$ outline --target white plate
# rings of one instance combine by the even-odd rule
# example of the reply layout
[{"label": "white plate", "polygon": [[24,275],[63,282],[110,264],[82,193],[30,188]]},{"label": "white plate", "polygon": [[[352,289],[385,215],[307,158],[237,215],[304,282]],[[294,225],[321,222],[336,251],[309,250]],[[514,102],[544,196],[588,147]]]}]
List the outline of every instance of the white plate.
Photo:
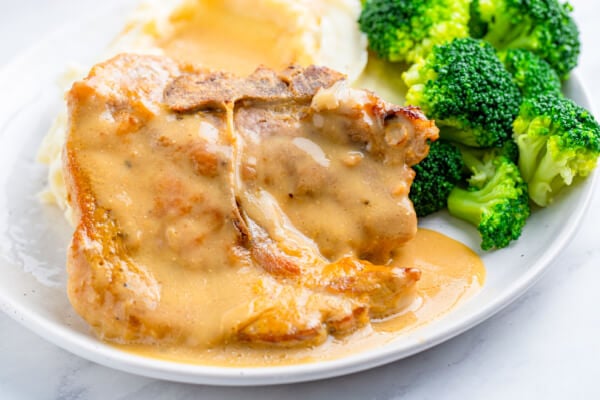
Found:
[{"label": "white plate", "polygon": [[[121,10],[116,10],[107,17],[68,27],[43,41],[0,72],[0,174],[0,309],[49,341],[80,356],[107,366],[146,376],[185,382],[224,385],[252,385],[297,382],[343,375],[391,362],[419,352],[451,338],[490,317],[521,295],[537,280],[553,258],[559,253],[573,235],[589,203],[595,179],[591,178],[574,186],[550,208],[534,212],[520,240],[507,249],[481,255],[488,270],[487,283],[478,295],[437,321],[403,336],[383,347],[337,360],[295,366],[256,368],[232,368],[191,365],[145,358],[120,351],[97,340],[71,308],[66,295],[65,251],[71,232],[60,211],[50,206],[42,206],[37,199],[37,193],[44,187],[46,170],[34,161],[37,148],[60,106],[60,93],[54,81],[65,68],[65,59],[90,65],[123,23]],[[443,213],[423,221],[425,226],[441,231],[476,249],[479,244],[478,234],[472,227],[451,219]],[[579,80],[574,76],[565,88],[566,94],[588,109],[591,105]]]}]

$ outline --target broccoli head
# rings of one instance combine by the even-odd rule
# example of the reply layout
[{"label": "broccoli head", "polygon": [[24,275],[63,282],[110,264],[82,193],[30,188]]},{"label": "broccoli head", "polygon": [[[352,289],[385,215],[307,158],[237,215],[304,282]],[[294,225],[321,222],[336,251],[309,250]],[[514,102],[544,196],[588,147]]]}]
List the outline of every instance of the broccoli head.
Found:
[{"label": "broccoli head", "polygon": [[474,0],[471,4],[470,34],[474,37],[486,40],[499,50],[514,48],[526,49],[535,53],[549,63],[562,79],[566,79],[569,73],[577,64],[580,48],[579,31],[571,16],[572,7],[568,4],[562,4],[555,0]]},{"label": "broccoli head", "polygon": [[380,57],[390,61],[411,63],[422,57],[426,56],[434,45],[448,41],[454,38],[468,36],[469,5],[470,0],[365,0],[363,4],[363,8],[359,20],[360,29],[367,34],[370,48],[377,53]]},{"label": "broccoli head", "polygon": [[518,166],[505,156],[506,149],[495,149],[486,151],[461,148],[465,165],[473,174],[466,189],[457,186],[451,192],[448,198],[448,209],[451,215],[468,222],[477,227],[482,239],[481,248],[487,250],[507,247],[510,242],[519,238],[530,214],[529,201],[527,187],[520,174]]},{"label": "broccoli head", "polygon": [[442,138],[475,147],[488,147],[499,146],[510,137],[512,130],[511,124],[518,113],[521,97],[519,90],[497,56],[492,46],[483,41],[470,38],[462,38],[434,47],[431,53],[424,59],[415,64],[403,74],[403,78],[408,87],[406,103],[421,107],[429,117],[436,120]]},{"label": "broccoli head", "polygon": [[538,56],[528,50],[520,49],[510,49],[499,54],[500,58],[504,64],[507,70],[512,76],[515,83],[519,88],[524,98],[534,97],[544,94],[552,94],[559,95],[561,92],[561,82],[559,77],[549,64]]},{"label": "broccoli head", "polygon": [[563,187],[571,184],[576,176],[586,177],[595,168],[600,151],[600,126],[590,113],[572,101],[561,96],[551,95],[544,95],[536,98],[526,99],[522,104],[519,115],[513,125],[514,137],[519,149],[519,164],[524,180],[529,184],[529,195],[537,205],[546,206],[552,202],[556,195]]},{"label": "broccoli head", "polygon": [[463,168],[463,163],[460,150],[454,144],[441,140],[431,143],[428,156],[418,164],[412,167],[415,171],[416,175],[411,187],[409,196],[413,203],[416,212],[419,217],[423,217],[447,207],[447,199],[451,191],[461,179]]}]

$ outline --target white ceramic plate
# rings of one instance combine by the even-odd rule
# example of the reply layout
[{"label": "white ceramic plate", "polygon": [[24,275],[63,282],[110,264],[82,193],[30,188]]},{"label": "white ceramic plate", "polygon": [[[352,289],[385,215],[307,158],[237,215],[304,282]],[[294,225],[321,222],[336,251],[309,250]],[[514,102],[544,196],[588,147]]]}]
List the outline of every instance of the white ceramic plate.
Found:
[{"label": "white ceramic plate", "polygon": [[[40,142],[60,107],[61,94],[55,82],[64,70],[66,60],[90,65],[123,23],[123,12],[116,10],[107,17],[68,27],[46,39],[0,72],[0,219],[0,309],[44,338],[77,355],[107,366],[146,376],[185,382],[224,385],[252,385],[297,382],[343,375],[391,362],[419,352],[451,338],[490,317],[526,291],[536,280],[573,235],[591,198],[594,177],[578,184],[558,199],[552,207],[534,212],[520,240],[507,249],[481,255],[488,270],[487,283],[478,295],[437,321],[403,336],[383,347],[337,360],[294,366],[263,368],[231,368],[198,366],[145,358],[120,351],[97,340],[71,308],[66,295],[65,250],[72,232],[57,209],[39,204],[37,194],[45,185],[46,168],[35,162],[35,155]],[[476,249],[479,244],[478,234],[472,227],[452,219],[443,213],[423,221],[425,226],[441,231]],[[587,108],[591,107],[581,83],[574,76],[565,89],[566,94]]]}]

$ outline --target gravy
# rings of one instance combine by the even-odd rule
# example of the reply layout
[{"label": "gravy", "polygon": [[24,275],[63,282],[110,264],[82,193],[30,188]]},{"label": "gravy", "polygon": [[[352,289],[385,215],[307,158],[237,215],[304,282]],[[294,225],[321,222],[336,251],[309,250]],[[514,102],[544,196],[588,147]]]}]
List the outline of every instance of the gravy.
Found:
[{"label": "gravy", "polygon": [[[228,71],[242,76],[251,74],[260,64],[277,70],[291,64],[310,64],[313,60],[305,48],[303,34],[294,29],[295,22],[286,23],[282,15],[270,15],[278,10],[257,3],[258,10],[244,10],[245,14],[235,10],[235,1],[210,0],[198,1],[195,9],[188,12],[185,8],[171,17],[174,27],[174,33],[158,41],[157,45],[169,56],[177,60],[217,70]],[[281,12],[285,13],[285,8],[281,5]],[[290,15],[288,21],[295,16]],[[248,15],[251,11],[254,15]]]},{"label": "gravy", "polygon": [[137,355],[172,361],[206,365],[236,367],[252,367],[286,365],[330,360],[383,346],[421,326],[443,317],[448,312],[477,293],[484,283],[486,273],[480,258],[466,246],[440,233],[426,229],[419,229],[415,238],[397,250],[393,263],[402,266],[419,268],[422,272],[421,279],[417,284],[417,295],[411,306],[402,314],[371,324],[371,326],[343,339],[331,339],[319,347],[303,349],[264,349],[237,345],[217,346],[205,349],[182,347],[128,345],[117,347]]}]

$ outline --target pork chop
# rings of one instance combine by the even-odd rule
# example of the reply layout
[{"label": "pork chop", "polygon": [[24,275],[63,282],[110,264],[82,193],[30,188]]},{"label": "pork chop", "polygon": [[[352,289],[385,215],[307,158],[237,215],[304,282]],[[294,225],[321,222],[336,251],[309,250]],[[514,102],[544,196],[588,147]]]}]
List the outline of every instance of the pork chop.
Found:
[{"label": "pork chop", "polygon": [[414,174],[410,167],[427,155],[428,141],[437,139],[437,128],[416,109],[392,106],[371,93],[348,88],[343,76],[324,67],[290,68],[280,72],[260,68],[248,78],[183,67],[167,58],[124,54],[95,66],[86,79],[75,83],[68,95],[69,129],[63,155],[69,202],[75,211],[76,227],[68,255],[69,297],[75,309],[103,339],[124,343],[174,343],[203,347],[232,342],[284,346],[304,346],[322,343],[329,335],[342,336],[401,309],[411,302],[420,271],[389,264],[390,252],[416,234],[416,216],[407,195]]}]

